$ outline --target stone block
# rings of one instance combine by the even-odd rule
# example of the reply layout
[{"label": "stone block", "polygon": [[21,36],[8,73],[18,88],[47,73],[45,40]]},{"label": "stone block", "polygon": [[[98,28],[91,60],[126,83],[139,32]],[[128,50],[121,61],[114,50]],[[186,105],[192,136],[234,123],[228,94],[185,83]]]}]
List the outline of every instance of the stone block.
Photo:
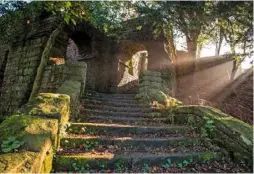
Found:
[{"label": "stone block", "polygon": [[32,115],[50,118],[60,119],[60,123],[62,121],[66,123],[68,120],[70,108],[70,97],[66,95],[47,93],[40,93],[33,99],[28,103],[26,104],[17,111],[17,114],[21,114]]}]

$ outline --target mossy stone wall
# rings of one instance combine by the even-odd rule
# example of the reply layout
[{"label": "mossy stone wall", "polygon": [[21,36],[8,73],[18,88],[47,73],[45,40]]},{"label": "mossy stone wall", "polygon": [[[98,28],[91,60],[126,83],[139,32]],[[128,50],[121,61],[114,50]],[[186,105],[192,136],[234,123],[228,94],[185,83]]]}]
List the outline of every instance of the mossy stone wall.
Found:
[{"label": "mossy stone wall", "polygon": [[214,130],[212,133],[211,138],[212,142],[225,149],[226,149],[229,154],[235,161],[240,162],[244,162],[252,166],[253,158],[253,126],[250,125],[244,122],[224,113],[217,109],[211,107],[199,106],[182,106],[170,107],[166,109],[168,112],[163,112],[168,114],[164,115],[169,118],[169,122],[173,116],[174,118],[174,124],[178,124],[184,122],[192,120],[190,123],[199,130],[205,125],[207,120],[211,120],[213,122]]},{"label": "mossy stone wall", "polygon": [[[22,104],[26,103],[30,95],[36,74],[37,68],[39,65],[42,53],[46,43],[51,33],[58,23],[55,18],[48,18],[41,21],[33,21],[26,27],[27,31],[21,32],[18,38],[8,45],[9,54],[8,55],[1,92],[0,101],[0,115],[9,115],[15,112]],[[20,31],[24,31],[21,28]]]},{"label": "mossy stone wall", "polygon": [[60,131],[67,123],[69,119],[70,109],[70,97],[66,95],[60,94],[45,93],[41,93],[21,108],[13,115],[0,124],[0,143],[5,140],[10,136],[14,136],[18,141],[24,141],[24,145],[19,148],[17,152],[4,153],[0,152],[0,172],[3,173],[9,172],[18,173],[47,173],[51,172],[54,149],[57,149],[59,142]]},{"label": "mossy stone wall", "polygon": [[161,75],[161,73],[160,72],[146,71],[142,73],[140,77],[140,86],[138,90],[138,93],[135,98],[139,100],[147,102],[151,102],[156,101],[162,104],[166,104],[167,96],[164,92],[165,92],[165,88],[163,86]]}]

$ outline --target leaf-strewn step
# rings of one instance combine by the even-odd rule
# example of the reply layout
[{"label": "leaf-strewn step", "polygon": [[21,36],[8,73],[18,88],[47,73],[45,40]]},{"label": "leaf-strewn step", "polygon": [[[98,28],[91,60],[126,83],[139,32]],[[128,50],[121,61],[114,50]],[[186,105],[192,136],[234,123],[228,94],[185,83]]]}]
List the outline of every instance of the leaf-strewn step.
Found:
[{"label": "leaf-strewn step", "polygon": [[58,172],[62,172],[73,171],[73,162],[79,166],[85,166],[91,169],[101,169],[102,167],[108,169],[112,168],[116,168],[120,165],[123,167],[131,168],[133,166],[142,166],[145,164],[161,166],[163,164],[165,164],[169,159],[173,163],[183,163],[183,161],[196,162],[212,160],[219,159],[222,154],[217,152],[201,152],[179,153],[172,153],[156,154],[140,153],[136,152],[131,154],[122,155],[118,155],[111,153],[85,153],[65,155],[58,155],[55,160],[54,169]]},{"label": "leaf-strewn step", "polygon": [[101,101],[112,101],[124,103],[132,103],[136,104],[134,103],[139,103],[138,101],[133,98],[122,98],[124,99],[120,98],[110,98],[109,97],[107,98],[96,97],[88,96],[84,99],[94,100]]},{"label": "leaf-strewn step", "polygon": [[134,107],[120,107],[105,105],[101,105],[89,104],[88,102],[85,106],[86,109],[94,109],[98,110],[99,109],[104,111],[107,110],[105,111],[120,112],[143,112],[145,113],[154,111],[157,109],[150,108]]},{"label": "leaf-strewn step", "polygon": [[92,115],[88,115],[86,119],[83,119],[89,122],[98,123],[111,123],[124,124],[128,124],[145,125],[158,125],[163,124],[163,122],[167,119],[163,118],[151,118],[133,117],[126,117],[112,116],[108,116]]},{"label": "leaf-strewn step", "polygon": [[199,145],[202,143],[201,142],[200,138],[194,137],[184,137],[184,136],[165,138],[142,138],[120,137],[116,138],[112,137],[99,137],[95,136],[81,137],[69,136],[69,137],[61,139],[61,147],[66,148],[85,148],[89,149],[94,148],[103,147],[107,150],[108,149],[110,149],[111,146],[115,146],[123,148],[132,148],[144,150],[148,149],[148,151],[152,150],[149,148],[167,148],[170,150],[174,147],[178,147]]},{"label": "leaf-strewn step", "polygon": [[[151,113],[135,112],[118,112],[103,110],[88,109],[84,109],[82,112],[83,114],[88,115],[99,115],[110,116],[129,117],[129,116],[132,117],[149,117],[149,114]],[[156,113],[155,111],[154,113]]]},{"label": "leaf-strewn step", "polygon": [[149,108],[153,106],[148,104],[135,103],[137,102],[133,103],[129,102],[128,103],[116,101],[109,100],[109,101],[94,100],[86,99],[82,99],[81,102],[82,103],[84,107],[89,103],[89,104],[102,105],[112,106],[121,107],[136,107]]},{"label": "leaf-strewn step", "polygon": [[68,130],[69,133],[82,133],[88,135],[107,135],[112,136],[110,135],[115,135],[122,136],[120,135],[126,136],[133,135],[133,134],[137,135],[144,134],[154,134],[164,136],[162,135],[171,134],[183,133],[182,134],[193,131],[191,127],[183,126],[146,126],[132,125],[116,124],[112,124],[92,123],[72,123]]}]

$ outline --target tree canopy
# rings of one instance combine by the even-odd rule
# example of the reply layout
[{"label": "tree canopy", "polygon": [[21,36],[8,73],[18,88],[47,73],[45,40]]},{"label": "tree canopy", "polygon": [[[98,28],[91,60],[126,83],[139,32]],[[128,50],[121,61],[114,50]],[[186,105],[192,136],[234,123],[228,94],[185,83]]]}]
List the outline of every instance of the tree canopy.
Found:
[{"label": "tree canopy", "polygon": [[[215,42],[220,47],[223,39],[231,46],[232,53],[236,53],[236,48],[242,48],[243,55],[248,55],[253,54],[252,46],[253,38],[253,2],[249,1],[235,1],[231,2],[227,1],[179,1],[181,2],[169,1],[83,1],[33,1],[29,3],[22,1],[8,1],[0,3],[0,22],[2,35],[0,39],[7,41],[12,38],[13,33],[18,33],[15,26],[24,24],[27,20],[46,12],[51,14],[60,16],[67,23],[73,23],[74,25],[83,20],[88,21],[98,28],[106,32],[114,32],[114,28],[121,26],[122,21],[137,17],[147,16],[149,20],[153,22],[154,34],[157,35],[163,33],[174,45],[174,39],[178,37],[174,31],[179,31],[186,37],[187,49],[192,58],[196,58],[199,50],[206,42]],[[141,30],[143,26],[136,26]],[[243,60],[243,56],[239,59]]]}]

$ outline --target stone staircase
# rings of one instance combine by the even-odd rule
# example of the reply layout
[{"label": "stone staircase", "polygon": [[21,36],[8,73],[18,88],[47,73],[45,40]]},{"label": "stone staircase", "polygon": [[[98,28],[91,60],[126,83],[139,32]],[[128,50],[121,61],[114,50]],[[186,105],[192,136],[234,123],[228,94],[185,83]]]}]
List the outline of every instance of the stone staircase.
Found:
[{"label": "stone staircase", "polygon": [[198,135],[189,124],[175,125],[171,125],[165,124],[165,118],[150,118],[149,114],[158,112],[151,105],[138,103],[134,98],[135,94],[107,94],[87,92],[85,98],[81,100],[84,108],[79,118],[78,122],[72,122],[69,128],[67,129],[68,135],[60,140],[61,148],[57,153],[54,163],[54,172],[124,172],[193,172],[193,167],[187,167],[194,164],[221,159],[223,155],[218,147],[208,147],[204,145]]}]

